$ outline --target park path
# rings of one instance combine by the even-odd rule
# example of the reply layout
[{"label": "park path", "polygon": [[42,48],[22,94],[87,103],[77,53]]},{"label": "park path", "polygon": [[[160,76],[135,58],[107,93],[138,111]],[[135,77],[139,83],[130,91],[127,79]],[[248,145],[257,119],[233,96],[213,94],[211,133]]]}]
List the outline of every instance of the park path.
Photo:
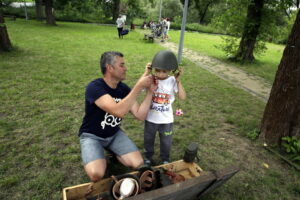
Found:
[{"label": "park path", "polygon": [[[238,68],[223,62],[219,60],[202,54],[193,50],[187,48],[183,48],[182,56],[187,59],[191,61],[200,67],[208,71],[229,82],[236,87],[240,88],[246,91],[255,96],[261,100],[265,102],[268,100],[271,88],[271,85],[262,78],[259,77],[244,71]],[[158,39],[155,39],[155,42],[169,50],[173,52],[177,55],[178,50],[178,46],[176,43],[168,41],[162,42]],[[142,33],[148,33],[144,30],[138,30]]]}]

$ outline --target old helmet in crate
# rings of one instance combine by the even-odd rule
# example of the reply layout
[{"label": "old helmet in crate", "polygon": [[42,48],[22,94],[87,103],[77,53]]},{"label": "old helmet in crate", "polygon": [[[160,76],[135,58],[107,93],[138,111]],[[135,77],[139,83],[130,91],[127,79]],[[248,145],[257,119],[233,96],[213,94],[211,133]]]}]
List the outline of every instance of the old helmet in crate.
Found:
[{"label": "old helmet in crate", "polygon": [[159,51],[154,57],[152,61],[152,68],[156,68],[158,69],[174,71],[175,70],[178,68],[178,64],[177,59],[173,52],[172,52],[168,50],[161,50],[163,51]]},{"label": "old helmet in crate", "polygon": [[[138,177],[134,175],[130,174],[122,174],[124,175],[115,176],[111,176],[112,180],[110,188],[110,194],[113,199],[122,199],[122,183],[127,182],[125,181],[131,180],[128,182],[132,182],[133,184],[133,188],[131,188],[131,191],[126,191],[124,192],[128,194],[125,196],[123,196],[123,198],[137,195],[140,191],[140,181]],[[124,187],[125,189],[127,188],[125,187]]]}]

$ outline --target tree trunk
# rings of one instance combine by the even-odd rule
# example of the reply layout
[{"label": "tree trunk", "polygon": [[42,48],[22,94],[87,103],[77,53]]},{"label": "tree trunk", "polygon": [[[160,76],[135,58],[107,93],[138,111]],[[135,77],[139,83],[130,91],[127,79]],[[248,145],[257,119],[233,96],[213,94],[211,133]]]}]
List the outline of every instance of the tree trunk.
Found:
[{"label": "tree trunk", "polygon": [[10,41],[9,37],[5,23],[3,15],[2,8],[0,8],[0,50],[5,51],[10,51],[12,49],[12,45]]},{"label": "tree trunk", "polygon": [[211,0],[210,2],[209,2],[206,4],[204,9],[203,12],[199,13],[199,19],[200,17],[199,23],[202,24],[204,23],[204,19],[207,11],[208,9],[208,8],[212,2]]},{"label": "tree trunk", "polygon": [[259,34],[259,30],[261,23],[262,13],[264,2],[264,0],[251,0],[251,1],[248,7],[247,15],[244,27],[242,38],[240,42],[239,48],[237,53],[234,58],[235,60],[245,62],[251,62],[255,59],[253,55],[257,37]]},{"label": "tree trunk", "polygon": [[36,15],[36,20],[41,21],[43,20],[43,16],[42,5],[42,0],[35,0]]},{"label": "tree trunk", "polygon": [[281,145],[281,138],[287,136],[296,136],[300,137],[300,55],[300,11],[298,11],[297,17],[291,32],[281,60],[271,92],[269,100],[266,106],[261,124],[261,135],[267,144],[272,145]]},{"label": "tree trunk", "polygon": [[54,15],[53,0],[45,0],[45,9],[46,19],[46,23],[50,25],[56,25],[56,23]]},{"label": "tree trunk", "polygon": [[115,22],[118,17],[120,13],[120,0],[114,0],[113,13],[113,21]]}]

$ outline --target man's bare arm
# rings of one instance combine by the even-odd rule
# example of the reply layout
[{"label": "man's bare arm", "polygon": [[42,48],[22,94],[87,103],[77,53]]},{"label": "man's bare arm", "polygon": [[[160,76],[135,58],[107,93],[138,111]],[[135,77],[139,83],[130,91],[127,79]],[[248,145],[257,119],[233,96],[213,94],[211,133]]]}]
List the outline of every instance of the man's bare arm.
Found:
[{"label": "man's bare arm", "polygon": [[132,107],[130,111],[135,117],[137,119],[142,121],[146,119],[147,115],[148,112],[151,104],[153,92],[149,91],[148,91],[144,100],[140,105],[139,105],[137,101]]},{"label": "man's bare arm", "polygon": [[95,103],[98,107],[107,112],[117,117],[123,118],[130,110],[135,103],[136,101],[137,96],[138,96],[142,89],[150,87],[150,86],[153,81],[152,77],[150,76],[142,76],[138,81],[129,94],[123,99],[120,102],[116,103],[114,99],[108,94],[102,96],[95,101]]}]

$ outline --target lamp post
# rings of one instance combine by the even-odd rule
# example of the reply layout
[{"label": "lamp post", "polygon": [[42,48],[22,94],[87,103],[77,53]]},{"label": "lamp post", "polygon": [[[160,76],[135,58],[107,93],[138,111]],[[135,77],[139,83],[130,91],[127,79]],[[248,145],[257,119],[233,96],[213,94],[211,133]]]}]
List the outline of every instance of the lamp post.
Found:
[{"label": "lamp post", "polygon": [[161,17],[162,5],[162,0],[160,0],[160,5],[159,18],[159,23],[161,21]]},{"label": "lamp post", "polygon": [[183,45],[184,37],[185,28],[186,22],[187,12],[188,4],[188,0],[185,0],[183,15],[182,19],[181,30],[180,40],[179,44],[178,53],[178,63],[181,64],[182,54]]},{"label": "lamp post", "polygon": [[24,9],[25,15],[25,19],[28,20],[28,17],[26,4],[25,0],[23,1],[24,5]]}]

